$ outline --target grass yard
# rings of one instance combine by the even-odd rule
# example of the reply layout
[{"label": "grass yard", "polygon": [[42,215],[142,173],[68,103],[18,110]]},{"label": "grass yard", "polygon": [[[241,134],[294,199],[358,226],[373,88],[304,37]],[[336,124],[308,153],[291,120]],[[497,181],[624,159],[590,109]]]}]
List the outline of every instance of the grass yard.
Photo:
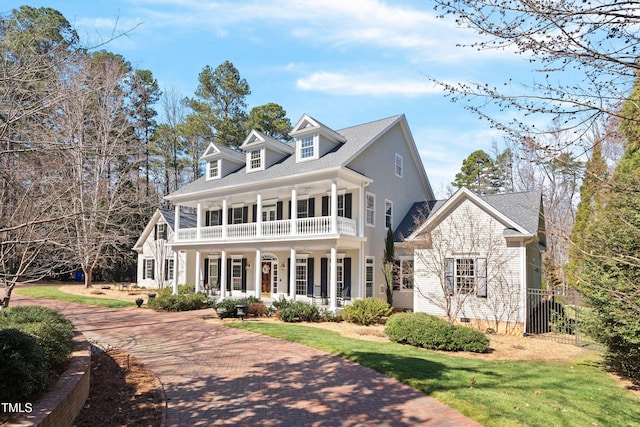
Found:
[{"label": "grass yard", "polygon": [[17,287],[14,292],[21,295],[38,298],[45,298],[74,303],[92,305],[111,308],[116,308],[135,307],[135,302],[96,297],[72,294],[60,291],[57,286],[34,286],[32,287]]},{"label": "grass yard", "polygon": [[[233,322],[230,326],[292,341],[337,355],[369,367],[396,379],[455,408],[467,416],[486,426],[640,426],[640,404],[633,394],[622,389],[614,378],[606,374],[597,356],[564,362],[499,360],[491,361],[464,358],[392,343],[366,341],[344,337],[335,332],[291,324],[252,322]],[[549,343],[549,351],[553,351],[553,344]]]}]

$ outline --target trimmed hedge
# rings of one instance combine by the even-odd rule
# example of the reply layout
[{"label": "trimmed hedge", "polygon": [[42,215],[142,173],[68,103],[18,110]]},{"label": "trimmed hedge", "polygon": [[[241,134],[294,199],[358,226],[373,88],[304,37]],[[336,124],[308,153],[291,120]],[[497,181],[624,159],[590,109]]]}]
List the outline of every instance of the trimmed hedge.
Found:
[{"label": "trimmed hedge", "polygon": [[29,334],[14,328],[0,329],[0,379],[0,402],[19,402],[26,401],[32,396],[44,390],[47,384],[48,376],[44,351],[35,338]]},{"label": "trimmed hedge", "polygon": [[203,293],[193,294],[182,294],[157,297],[152,300],[148,303],[148,306],[155,311],[173,312],[197,310],[209,307],[208,297]]},{"label": "trimmed hedge", "polygon": [[0,311],[0,329],[15,328],[33,336],[44,351],[46,369],[52,373],[58,373],[63,371],[73,347],[73,324],[60,313],[52,309],[38,306],[15,306]]},{"label": "trimmed hedge", "polygon": [[489,341],[486,336],[479,331],[463,326],[455,326],[440,318],[423,313],[398,313],[391,316],[386,323],[385,333],[392,341],[428,349],[452,351],[465,351],[481,353],[486,352],[489,347]]},{"label": "trimmed hedge", "polygon": [[243,305],[247,307],[246,313],[249,314],[259,316],[265,313],[266,308],[260,299],[253,296],[235,299],[226,299],[216,302],[213,307],[217,311],[219,318],[238,318],[237,314],[236,305]]},{"label": "trimmed hedge", "polygon": [[320,310],[316,305],[303,301],[288,301],[286,304],[281,302],[276,315],[284,322],[315,322],[321,320]]},{"label": "trimmed hedge", "polygon": [[348,322],[364,325],[369,325],[381,322],[383,318],[390,315],[393,309],[385,300],[378,298],[367,298],[363,299],[356,299],[352,304],[348,305],[344,308],[343,315],[344,320]]}]

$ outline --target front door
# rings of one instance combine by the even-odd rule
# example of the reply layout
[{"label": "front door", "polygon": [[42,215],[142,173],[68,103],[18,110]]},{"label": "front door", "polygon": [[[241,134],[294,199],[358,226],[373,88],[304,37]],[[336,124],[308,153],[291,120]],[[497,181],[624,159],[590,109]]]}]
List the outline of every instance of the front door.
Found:
[{"label": "front door", "polygon": [[272,273],[272,261],[262,261],[261,269],[262,273],[261,286],[262,293],[267,293],[267,294],[271,293]]}]

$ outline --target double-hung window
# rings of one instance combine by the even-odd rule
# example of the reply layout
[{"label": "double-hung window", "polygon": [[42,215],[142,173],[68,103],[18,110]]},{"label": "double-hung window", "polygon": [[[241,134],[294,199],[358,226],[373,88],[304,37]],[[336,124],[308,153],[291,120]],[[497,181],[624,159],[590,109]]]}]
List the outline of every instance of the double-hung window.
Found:
[{"label": "double-hung window", "polygon": [[373,297],[374,275],[374,257],[366,257],[365,262],[365,298],[369,298]]},{"label": "double-hung window", "polygon": [[297,258],[295,261],[295,283],[296,295],[306,295],[307,293],[308,264],[307,258]]},{"label": "double-hung window", "polygon": [[403,291],[408,291],[413,289],[413,258],[401,258],[395,262],[394,287],[393,285],[394,290]]},{"label": "double-hung window", "polygon": [[366,224],[369,226],[375,226],[375,195],[367,192],[366,195]]},{"label": "double-hung window", "polygon": [[208,178],[211,179],[215,179],[220,177],[219,160],[220,159],[216,159],[209,162],[208,167]]},{"label": "double-hung window", "polygon": [[393,220],[392,216],[393,212],[393,202],[388,200],[385,200],[385,227],[388,228],[392,228],[393,224]]},{"label": "double-hung window", "polygon": [[242,277],[243,273],[242,264],[242,258],[233,258],[231,264],[231,278],[232,290],[237,291],[242,290]]},{"label": "double-hung window", "polygon": [[165,259],[165,280],[170,281],[168,280],[173,280],[174,276],[174,259]]},{"label": "double-hung window", "polygon": [[395,153],[395,175],[401,178],[403,177],[403,157],[399,154]]},{"label": "double-hung window", "polygon": [[315,152],[314,137],[312,136],[301,138],[300,143],[300,159],[309,159],[315,157]]},{"label": "double-hung window", "polygon": [[155,260],[153,259],[144,259],[143,262],[143,279],[154,279]]},{"label": "double-hung window", "polygon": [[448,295],[460,294],[474,294],[478,297],[487,298],[487,273],[486,258],[459,257],[461,258],[447,258],[445,261],[445,282]]},{"label": "double-hung window", "polygon": [[262,162],[262,150],[258,149],[250,152],[249,167],[250,170],[259,170],[263,169]]}]

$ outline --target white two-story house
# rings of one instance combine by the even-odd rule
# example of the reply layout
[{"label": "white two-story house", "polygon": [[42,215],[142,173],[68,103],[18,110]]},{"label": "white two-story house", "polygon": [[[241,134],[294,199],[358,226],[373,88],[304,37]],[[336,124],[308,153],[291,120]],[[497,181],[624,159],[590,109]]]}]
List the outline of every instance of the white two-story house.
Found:
[{"label": "white two-story house", "polygon": [[[405,116],[400,115],[335,131],[305,114],[291,131],[292,143],[283,143],[256,131],[250,132],[238,151],[232,150],[218,143],[210,143],[202,157],[206,164],[206,175],[165,197],[175,206],[173,226],[175,233],[169,244],[174,258],[173,286],[183,283],[194,283],[198,289],[212,289],[223,298],[251,295],[261,298],[287,298],[321,302],[335,310],[344,300],[385,295],[382,261],[386,230],[397,226],[416,201],[434,199],[433,194]],[[394,305],[411,309],[414,294],[399,289],[394,296]],[[195,215],[195,224],[181,224],[186,212]]]}]

